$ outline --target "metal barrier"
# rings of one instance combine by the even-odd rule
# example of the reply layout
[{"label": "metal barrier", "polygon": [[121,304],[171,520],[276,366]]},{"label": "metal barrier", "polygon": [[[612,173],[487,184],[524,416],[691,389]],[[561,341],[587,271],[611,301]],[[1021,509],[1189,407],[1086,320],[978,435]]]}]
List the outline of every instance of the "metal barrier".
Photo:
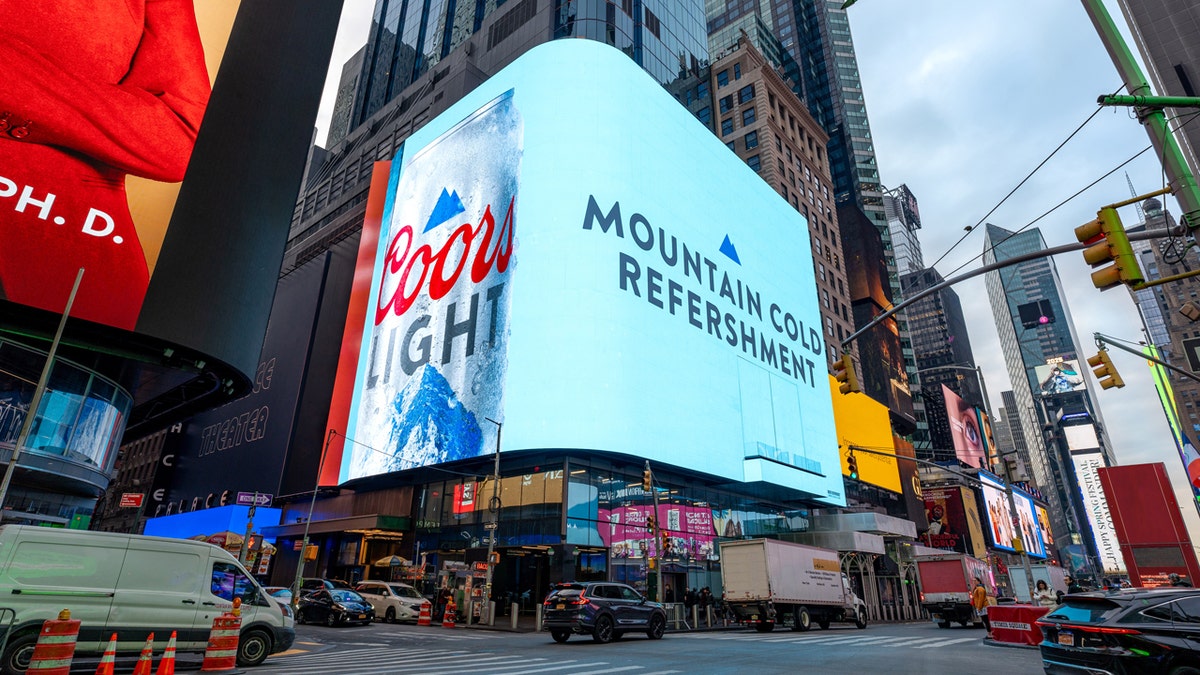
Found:
[{"label": "metal barrier", "polygon": [[[0,607],[0,625],[3,625],[3,632],[0,635],[0,655],[4,654],[7,646],[7,642],[15,623],[16,613],[14,609],[4,607]],[[3,624],[7,621],[7,626]]]}]

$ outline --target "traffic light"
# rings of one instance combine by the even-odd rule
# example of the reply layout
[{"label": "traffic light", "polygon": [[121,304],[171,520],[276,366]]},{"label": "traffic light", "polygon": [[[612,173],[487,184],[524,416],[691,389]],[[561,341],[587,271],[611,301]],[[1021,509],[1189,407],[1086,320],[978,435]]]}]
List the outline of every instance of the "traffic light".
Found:
[{"label": "traffic light", "polygon": [[1094,268],[1110,262],[1115,264],[1096,271],[1091,274],[1092,283],[1097,289],[1105,290],[1123,283],[1131,285],[1139,284],[1145,281],[1125,230],[1115,209],[1111,207],[1103,207],[1097,214],[1097,219],[1075,229],[1075,234],[1078,241],[1082,243],[1093,244],[1083,251],[1084,260]]},{"label": "traffic light", "polygon": [[669,531],[664,529],[660,532],[661,542],[661,551],[664,556],[670,554],[672,548],[670,535]]},{"label": "traffic light", "polygon": [[646,526],[647,530],[651,532],[655,531],[656,527],[656,521],[655,516],[651,515],[647,517]]},{"label": "traffic light", "polygon": [[852,357],[849,353],[845,353],[840,360],[835,365],[835,370],[834,374],[835,378],[840,384],[839,389],[842,394],[846,394],[852,392],[861,392],[854,366]]},{"label": "traffic light", "polygon": [[652,491],[652,474],[651,470],[647,467],[643,473],[643,477],[642,486],[644,491],[648,493]]},{"label": "traffic light", "polygon": [[1093,372],[1099,382],[1100,386],[1104,389],[1115,387],[1119,388],[1125,386],[1124,382],[1117,371],[1106,349],[1101,349],[1096,355],[1087,359],[1087,363],[1093,368]]},{"label": "traffic light", "polygon": [[850,450],[847,455],[847,464],[848,474],[851,479],[857,480],[859,476],[857,461],[853,450]]}]

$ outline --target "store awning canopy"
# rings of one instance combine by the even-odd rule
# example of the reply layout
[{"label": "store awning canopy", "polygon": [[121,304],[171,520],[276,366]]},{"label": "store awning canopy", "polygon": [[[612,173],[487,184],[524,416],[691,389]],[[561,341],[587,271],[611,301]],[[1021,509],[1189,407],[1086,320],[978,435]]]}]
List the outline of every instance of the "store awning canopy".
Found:
[{"label": "store awning canopy", "polygon": [[[404,516],[395,516],[379,514],[364,515],[313,521],[307,527],[308,535],[350,532],[366,532],[370,531],[385,532],[398,535],[411,528],[411,518]],[[262,528],[264,533],[268,538],[300,538],[305,535],[306,525],[303,521]]]}]

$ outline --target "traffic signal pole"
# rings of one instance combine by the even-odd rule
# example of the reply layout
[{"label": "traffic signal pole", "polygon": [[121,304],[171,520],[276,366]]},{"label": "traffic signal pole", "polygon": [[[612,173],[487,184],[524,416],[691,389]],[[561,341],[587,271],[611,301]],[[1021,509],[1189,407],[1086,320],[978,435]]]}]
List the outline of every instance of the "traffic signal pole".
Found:
[{"label": "traffic signal pole", "polygon": [[[1162,161],[1165,173],[1183,213],[1182,220],[1189,231],[1200,227],[1200,190],[1171,131],[1162,106],[1179,106],[1183,101],[1178,97],[1165,97],[1161,100],[1139,95],[1152,93],[1150,86],[1107,10],[1102,0],[1081,0],[1120,76],[1133,101],[1122,98],[1102,96],[1097,101],[1103,105],[1135,105],[1138,118],[1145,127],[1152,144]],[[1197,105],[1194,98],[1191,105]]]},{"label": "traffic signal pole", "polygon": [[664,602],[664,594],[662,574],[662,570],[664,559],[663,540],[658,519],[659,511],[658,493],[653,484],[653,474],[647,459],[644,470],[644,483],[648,484],[653,500],[653,519],[654,525],[651,536],[654,543],[657,562],[655,566],[656,572],[656,601],[660,603]]},{"label": "traffic signal pole", "polygon": [[1200,376],[1182,369],[1166,362],[1160,359],[1136,350],[1130,347],[1118,343],[1115,338],[1099,333],[1093,333],[1098,347],[1103,348],[1109,346],[1117,348],[1157,364],[1182,376],[1200,382]]}]

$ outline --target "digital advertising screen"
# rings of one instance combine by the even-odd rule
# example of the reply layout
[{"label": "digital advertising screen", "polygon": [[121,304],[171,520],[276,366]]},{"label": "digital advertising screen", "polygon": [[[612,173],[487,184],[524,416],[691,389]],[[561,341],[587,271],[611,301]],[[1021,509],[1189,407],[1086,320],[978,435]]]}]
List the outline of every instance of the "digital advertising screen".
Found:
[{"label": "digital advertising screen", "polygon": [[1047,508],[1044,506],[1035,504],[1036,515],[1044,543],[1049,546],[1054,544],[1054,539]]},{"label": "digital advertising screen", "polygon": [[1046,552],[1045,545],[1041,528],[1036,511],[1037,507],[1031,496],[1019,490],[1013,489],[1013,503],[1015,507],[1016,525],[1019,529],[1024,547],[1029,556],[1035,558],[1046,558]]},{"label": "digital advertising screen", "polygon": [[1062,360],[1035,367],[1035,376],[1039,385],[1039,390],[1042,395],[1058,394],[1084,390],[1086,387],[1083,373],[1077,360],[1071,360]]},{"label": "digital advertising screen", "polygon": [[64,311],[79,271],[84,270],[69,312],[74,321],[64,345],[120,350],[120,355],[190,371],[207,370],[229,381],[229,393],[250,388],[290,222],[341,5],[339,1],[296,0],[292,16],[264,3],[239,0],[100,0],[33,3],[21,9],[19,19],[0,21],[0,52],[6,72],[0,91],[0,333],[41,334]]},{"label": "digital advertising screen", "polygon": [[1003,483],[997,477],[980,470],[978,477],[982,485],[982,494],[990,536],[995,547],[1007,551],[1015,551],[1013,544],[1014,533],[1012,512],[1009,506]]},{"label": "digital advertising screen", "polygon": [[983,531],[976,505],[974,493],[968,488],[960,486],[950,486],[935,488],[926,488],[923,492],[928,529],[925,536],[926,543],[931,547],[964,553],[980,558],[986,558],[986,542],[983,537]]},{"label": "digital advertising screen", "polygon": [[943,384],[942,391],[956,456],[959,460],[975,468],[984,468],[987,455],[987,447],[979,416],[975,407],[967,404],[958,394]]},{"label": "digital advertising screen", "polygon": [[1071,451],[1071,458],[1079,488],[1082,495],[1088,522],[1093,534],[1093,538],[1105,572],[1111,574],[1120,574],[1125,572],[1125,564],[1105,493],[1097,471],[1106,465],[1101,450],[1079,452]]},{"label": "digital advertising screen", "polygon": [[1061,427],[1069,449],[1073,451],[1080,450],[1099,450],[1100,445],[1095,425],[1091,424],[1081,424]]},{"label": "digital advertising screen", "polygon": [[387,195],[372,262],[361,335],[350,376],[338,378],[350,401],[338,477],[342,481],[506,451],[546,448],[586,448],[643,457],[732,480],[781,486],[831,505],[845,501],[806,221],[626,55],[598,42],[568,39],[537,46],[413,135],[392,161]]}]

